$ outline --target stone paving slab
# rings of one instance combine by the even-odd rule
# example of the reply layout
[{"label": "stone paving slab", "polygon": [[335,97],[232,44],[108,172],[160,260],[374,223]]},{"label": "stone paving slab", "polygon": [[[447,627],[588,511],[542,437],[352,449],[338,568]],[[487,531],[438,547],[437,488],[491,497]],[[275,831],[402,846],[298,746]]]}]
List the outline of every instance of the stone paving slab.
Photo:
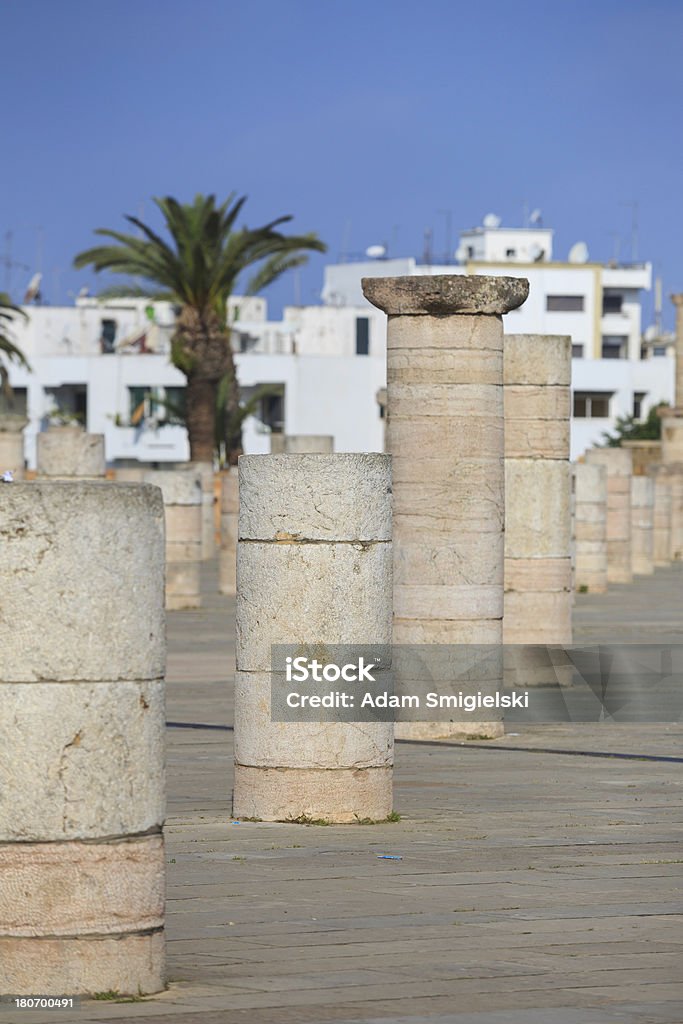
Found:
[{"label": "stone paving slab", "polygon": [[[324,827],[231,822],[232,730],[231,678],[234,671],[234,600],[216,594],[216,567],[210,563],[203,574],[204,609],[169,614],[168,729],[169,811],[167,829],[169,990],[141,1002],[84,1001],[77,1022],[154,1020],[156,1024],[478,1024],[683,1024],[683,901],[682,726],[557,725],[520,727],[495,742],[396,744],[396,805],[402,820],[388,825]],[[589,639],[608,629],[615,639],[652,637],[683,640],[683,566],[675,566],[603,595],[579,595],[576,609],[577,639]],[[0,1019],[40,1024],[56,1016],[0,1011]]]}]

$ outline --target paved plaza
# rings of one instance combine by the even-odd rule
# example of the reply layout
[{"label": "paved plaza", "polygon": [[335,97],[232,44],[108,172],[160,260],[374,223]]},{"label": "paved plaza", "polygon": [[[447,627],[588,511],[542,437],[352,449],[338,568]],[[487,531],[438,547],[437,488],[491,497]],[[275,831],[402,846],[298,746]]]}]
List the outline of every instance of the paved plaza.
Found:
[{"label": "paved plaza", "polygon": [[[231,821],[232,725],[231,677],[234,670],[234,599],[217,596],[216,566],[210,562],[203,573],[204,609],[168,615],[168,812],[167,827],[169,991],[136,1002],[86,1001],[73,1019],[80,1021],[125,1021],[143,1018],[192,1024],[313,1024],[318,1022],[423,1024],[680,1024],[683,1020],[683,962],[682,727],[678,725],[558,725],[517,727],[499,740],[462,743],[398,743],[396,750],[395,805],[402,820],[381,826],[308,826]],[[600,596],[577,596],[574,638],[683,643],[683,566],[676,565]],[[6,1011],[1,1019],[31,1022],[59,1019],[59,1015]]]}]

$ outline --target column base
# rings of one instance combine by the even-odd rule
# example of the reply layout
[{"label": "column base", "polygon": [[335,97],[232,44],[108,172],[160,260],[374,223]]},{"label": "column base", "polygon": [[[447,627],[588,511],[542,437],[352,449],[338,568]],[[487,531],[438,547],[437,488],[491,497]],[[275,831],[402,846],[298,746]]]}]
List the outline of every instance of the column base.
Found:
[{"label": "column base", "polygon": [[162,929],[148,933],[95,937],[47,937],[0,937],[0,992],[15,994],[37,994],[49,996],[88,995],[104,992],[135,996],[161,992],[165,987],[165,960],[164,933]]},{"label": "column base", "polygon": [[250,818],[265,821],[323,821],[331,823],[356,823],[359,819],[384,820],[392,813],[392,767],[333,769],[262,768],[235,764],[233,815],[237,818]]}]

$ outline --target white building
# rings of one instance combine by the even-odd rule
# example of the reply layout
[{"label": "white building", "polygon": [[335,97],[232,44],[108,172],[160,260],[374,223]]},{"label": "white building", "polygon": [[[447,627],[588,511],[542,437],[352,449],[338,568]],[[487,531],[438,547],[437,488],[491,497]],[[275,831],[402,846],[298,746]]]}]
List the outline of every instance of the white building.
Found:
[{"label": "white building", "polygon": [[[553,231],[547,228],[505,229],[487,217],[487,225],[462,233],[455,264],[421,265],[413,259],[378,259],[326,267],[321,306],[287,307],[281,321],[268,321],[266,303],[262,298],[233,298],[229,310],[239,380],[246,400],[261,388],[256,413],[245,422],[245,451],[269,452],[271,430],[294,434],[333,434],[337,451],[382,450],[383,424],[378,395],[386,380],[386,317],[363,298],[360,283],[362,276],[445,274],[497,274],[529,277],[531,291],[525,305],[504,318],[507,333],[570,334],[574,343],[572,457],[576,456],[614,427],[617,416],[645,416],[652,405],[673,399],[673,358],[669,339],[643,341],[640,294],[651,287],[650,264],[616,266],[590,262],[585,247],[575,245],[571,260],[560,261],[553,258]],[[27,322],[16,321],[15,339],[32,366],[32,374],[12,365],[9,378],[30,422],[25,432],[27,465],[35,466],[35,434],[57,418],[79,417],[90,432],[104,433],[109,463],[185,461],[189,454],[185,429],[176,419],[186,378],[168,361],[175,314],[170,304],[124,299],[101,302],[85,296],[72,307],[26,306]]]}]

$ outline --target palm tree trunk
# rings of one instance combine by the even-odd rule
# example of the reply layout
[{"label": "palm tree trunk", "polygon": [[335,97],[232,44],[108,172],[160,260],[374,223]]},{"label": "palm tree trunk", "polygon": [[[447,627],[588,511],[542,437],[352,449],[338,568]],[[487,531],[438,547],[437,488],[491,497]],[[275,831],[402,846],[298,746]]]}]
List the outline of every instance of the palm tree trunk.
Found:
[{"label": "palm tree trunk", "polygon": [[186,399],[186,424],[190,447],[190,461],[195,462],[213,462],[214,456],[215,422],[218,381],[190,375],[187,380]]}]

